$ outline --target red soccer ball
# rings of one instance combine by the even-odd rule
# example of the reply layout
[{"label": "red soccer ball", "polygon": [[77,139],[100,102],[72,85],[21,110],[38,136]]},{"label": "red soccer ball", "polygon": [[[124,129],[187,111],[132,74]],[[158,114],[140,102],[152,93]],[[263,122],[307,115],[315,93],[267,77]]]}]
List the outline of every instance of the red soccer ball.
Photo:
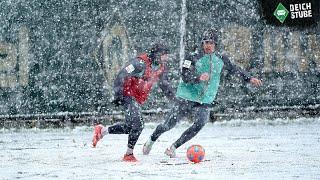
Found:
[{"label": "red soccer ball", "polygon": [[205,152],[204,148],[200,145],[191,145],[187,150],[187,157],[189,161],[196,163],[198,163],[204,160]]}]

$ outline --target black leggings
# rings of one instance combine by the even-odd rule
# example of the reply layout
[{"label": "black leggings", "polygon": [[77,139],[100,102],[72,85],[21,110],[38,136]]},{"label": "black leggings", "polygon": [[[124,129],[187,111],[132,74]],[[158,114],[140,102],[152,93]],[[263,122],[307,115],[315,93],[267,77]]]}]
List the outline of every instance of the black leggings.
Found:
[{"label": "black leggings", "polygon": [[141,115],[141,106],[133,99],[129,97],[125,97],[124,109],[125,113],[125,122],[117,123],[113,125],[108,128],[108,132],[111,134],[129,134],[128,139],[128,147],[134,149],[134,147],[144,127],[144,122]]},{"label": "black leggings", "polygon": [[173,145],[177,148],[184,144],[186,142],[193,138],[204,126],[208,121],[209,119],[210,112],[207,105],[203,105],[195,102],[183,100],[178,103],[178,106],[174,107],[170,113],[169,116],[165,122],[161,124],[159,124],[151,136],[151,140],[154,141],[158,139],[162,133],[163,133],[173,128],[177,123],[179,121],[191,113],[193,113],[195,120],[192,126],[190,127],[185,131],[183,133],[178,140],[175,141]]}]

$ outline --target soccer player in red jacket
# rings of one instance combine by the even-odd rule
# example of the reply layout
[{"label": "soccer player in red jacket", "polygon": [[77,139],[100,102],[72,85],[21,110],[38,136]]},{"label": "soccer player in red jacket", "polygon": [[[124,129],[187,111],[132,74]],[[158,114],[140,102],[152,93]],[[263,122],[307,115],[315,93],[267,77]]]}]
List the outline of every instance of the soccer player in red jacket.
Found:
[{"label": "soccer player in red jacket", "polygon": [[168,71],[166,66],[168,58],[168,48],[164,45],[159,43],[155,43],[148,52],[144,53],[129,61],[125,67],[119,72],[114,82],[114,86],[115,100],[112,102],[118,105],[122,105],[125,112],[125,122],[117,123],[109,127],[105,127],[100,124],[95,127],[93,141],[93,147],[97,146],[97,142],[107,134],[128,134],[128,143],[127,151],[122,160],[133,162],[137,161],[133,153],[134,147],[144,127],[144,122],[141,113],[141,107],[147,100],[152,90],[152,87],[157,83],[164,93],[171,99],[175,98],[175,93],[168,80],[167,75]]}]

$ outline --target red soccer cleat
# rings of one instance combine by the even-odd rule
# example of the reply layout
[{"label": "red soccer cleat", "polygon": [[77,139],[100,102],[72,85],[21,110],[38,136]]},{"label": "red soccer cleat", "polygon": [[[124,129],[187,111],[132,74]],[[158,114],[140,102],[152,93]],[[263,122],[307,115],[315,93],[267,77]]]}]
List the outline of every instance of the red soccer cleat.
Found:
[{"label": "red soccer cleat", "polygon": [[130,162],[137,162],[137,160],[133,154],[128,154],[130,155],[126,154],[125,154],[123,158],[123,161]]},{"label": "red soccer cleat", "polygon": [[104,126],[100,124],[98,125],[96,125],[94,129],[94,134],[92,142],[93,147],[96,147],[97,144],[100,139],[102,139],[102,135],[101,131]]}]

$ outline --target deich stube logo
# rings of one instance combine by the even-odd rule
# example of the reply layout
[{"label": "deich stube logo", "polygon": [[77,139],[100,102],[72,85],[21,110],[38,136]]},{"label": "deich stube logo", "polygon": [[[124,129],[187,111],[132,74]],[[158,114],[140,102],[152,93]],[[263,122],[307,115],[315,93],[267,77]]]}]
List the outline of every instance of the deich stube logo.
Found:
[{"label": "deich stube logo", "polygon": [[[290,18],[293,19],[311,18],[312,16],[312,5],[309,1],[309,3],[303,3],[293,4],[289,4],[290,14]],[[279,3],[276,9],[273,14],[281,23],[283,23],[287,17],[289,13],[289,12],[285,6],[281,3]]]}]

